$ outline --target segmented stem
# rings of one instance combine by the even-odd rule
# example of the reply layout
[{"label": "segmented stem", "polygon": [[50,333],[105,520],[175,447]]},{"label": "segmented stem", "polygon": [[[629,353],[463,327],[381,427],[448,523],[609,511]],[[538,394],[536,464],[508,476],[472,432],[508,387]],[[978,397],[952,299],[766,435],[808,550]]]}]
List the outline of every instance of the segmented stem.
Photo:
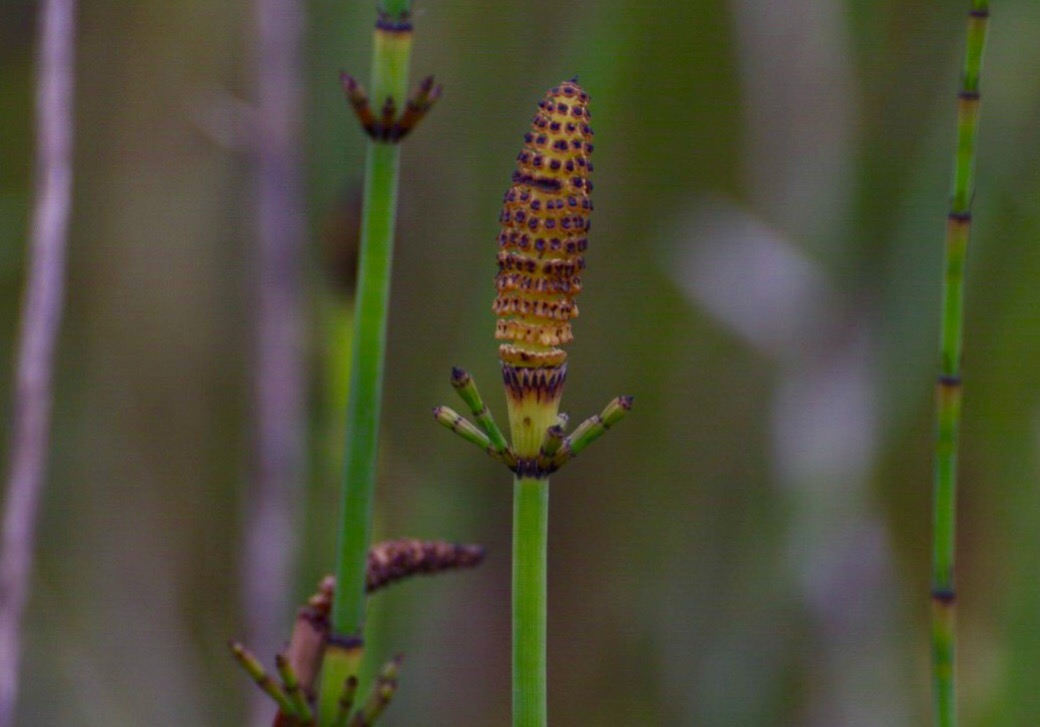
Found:
[{"label": "segmented stem", "polygon": [[601,413],[584,422],[569,438],[565,434],[568,418],[558,411],[567,373],[567,353],[560,347],[573,339],[570,321],[579,314],[574,298],[580,291],[590,212],[592,131],[589,125],[589,96],[574,80],[561,83],[545,95],[526,135],[500,217],[497,294],[493,308],[497,315],[496,338],[504,342],[499,349],[509,417],[511,444],[507,444],[467,372],[457,368],[453,371],[453,385],[470,408],[482,431],[446,406],[433,410],[437,421],[506,464],[514,473],[512,620],[513,640],[513,727],[544,727],[547,723],[547,554],[549,475],[620,420],[631,406],[631,397],[618,397]]},{"label": "segmented stem", "polygon": [[504,436],[482,398],[471,375],[457,366],[452,373],[452,385],[470,409],[475,418],[487,435],[495,451],[500,454],[504,454],[509,448]]},{"label": "segmented stem", "polygon": [[[333,636],[323,670],[320,713],[323,726],[335,721],[341,687],[357,669],[362,653],[362,633],[366,606],[365,577],[370,539],[378,437],[381,414],[392,255],[396,217],[400,147],[387,139],[373,139],[368,143],[355,316],[347,417],[346,448],[336,577],[337,587],[331,617]],[[408,90],[408,66],[413,39],[407,13],[411,4],[403,0],[385,0],[380,4],[374,39],[371,89],[377,107],[394,98],[403,103]]]},{"label": "segmented stem", "polygon": [[369,727],[374,724],[385,711],[394,697],[397,687],[397,680],[403,655],[399,655],[382,668],[370,693],[364,703],[349,722],[349,727]]},{"label": "segmented stem", "polygon": [[546,641],[547,615],[547,551],[549,480],[517,477],[514,482],[513,557],[512,601],[513,605],[513,727],[543,727],[547,724]]},{"label": "segmented stem", "polygon": [[[564,439],[561,446],[552,461],[552,468],[557,469],[606,433],[609,429],[626,416],[632,407],[633,397],[625,395],[617,397],[610,402],[601,413],[592,416],[580,423],[571,435]],[[550,428],[550,437],[554,437],[553,428]]]},{"label": "segmented stem", "polygon": [[956,682],[956,624],[955,545],[957,458],[962,393],[961,364],[963,341],[963,309],[965,260],[970,231],[980,104],[979,81],[985,45],[989,8],[988,0],[973,0],[969,15],[964,64],[958,100],[957,134],[951,203],[946,232],[940,346],[941,368],[937,386],[937,418],[935,448],[932,593],[933,612],[932,645],[935,721],[939,727],[953,727],[957,723]]},{"label": "segmented stem", "polygon": [[250,676],[262,691],[270,697],[278,705],[280,712],[286,715],[297,716],[296,706],[278,683],[267,673],[259,659],[241,644],[237,642],[230,642],[229,646],[235,659]]},{"label": "segmented stem", "polygon": [[[370,532],[372,497],[374,487],[377,440],[381,411],[386,341],[386,331],[398,185],[399,146],[374,141],[369,143],[365,182],[364,205],[348,409],[348,424],[342,513],[352,522],[342,533],[337,581],[338,585],[332,616],[333,629],[340,634],[360,634],[364,616],[364,575]],[[407,82],[404,69],[410,49],[410,40],[376,31],[375,94],[404,94]],[[380,72],[386,64],[397,69],[398,73]]]},{"label": "segmented stem", "polygon": [[482,430],[451,408],[446,406],[438,406],[433,409],[433,414],[436,421],[465,440],[475,445],[484,451],[491,457],[509,467],[515,466],[516,458],[508,446],[501,450],[496,447],[486,434],[487,429]]},{"label": "segmented stem", "polygon": [[303,721],[305,727],[312,726],[314,722],[314,715],[306,696],[301,688],[299,679],[289,660],[285,655],[279,654],[276,658],[276,667],[282,682],[286,694],[293,706],[293,714]]},{"label": "segmented stem", "polygon": [[332,727],[347,727],[349,716],[354,704],[358,687],[358,680],[356,676],[351,676],[346,680],[341,691],[338,702],[338,711],[332,723]]}]

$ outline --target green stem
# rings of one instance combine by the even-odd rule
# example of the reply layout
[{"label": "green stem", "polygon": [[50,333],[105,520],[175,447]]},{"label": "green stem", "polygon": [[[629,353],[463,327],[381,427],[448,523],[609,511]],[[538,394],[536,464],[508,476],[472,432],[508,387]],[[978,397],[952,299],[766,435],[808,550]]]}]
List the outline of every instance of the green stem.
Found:
[{"label": "green stem", "polygon": [[395,145],[371,143],[366,174],[362,240],[349,391],[346,453],[342,503],[343,522],[340,533],[336,599],[332,616],[333,630],[338,634],[355,635],[361,634],[364,618],[364,574],[370,533],[385,360],[386,331],[397,189],[399,150]]},{"label": "green stem", "polygon": [[[337,585],[331,618],[334,637],[361,640],[365,615],[365,573],[371,529],[378,437],[382,400],[392,256],[395,229],[400,151],[398,145],[384,141],[369,141],[367,156],[360,250],[347,415],[345,463],[336,573]],[[380,108],[389,97],[402,107],[408,90],[408,66],[412,42],[410,31],[377,29],[374,38],[371,90],[374,101]],[[338,699],[345,679],[356,672],[359,660],[358,647],[347,649],[330,649],[326,658],[321,699],[321,725],[331,724],[336,716]],[[385,0],[380,5],[381,14],[397,19],[407,13],[410,3],[403,0]]]},{"label": "green stem", "polygon": [[985,46],[989,0],[973,0],[969,16],[964,65],[958,98],[957,141],[954,161],[953,184],[945,244],[940,345],[941,370],[937,386],[937,417],[935,451],[932,594],[933,607],[932,648],[935,723],[940,727],[953,727],[957,724],[955,546],[957,459],[962,394],[961,367],[963,332],[964,267],[970,231],[979,117],[979,80]]},{"label": "green stem", "polygon": [[549,480],[517,477],[514,482],[513,563],[513,727],[544,727],[547,723],[546,643],[547,603],[547,549]]}]

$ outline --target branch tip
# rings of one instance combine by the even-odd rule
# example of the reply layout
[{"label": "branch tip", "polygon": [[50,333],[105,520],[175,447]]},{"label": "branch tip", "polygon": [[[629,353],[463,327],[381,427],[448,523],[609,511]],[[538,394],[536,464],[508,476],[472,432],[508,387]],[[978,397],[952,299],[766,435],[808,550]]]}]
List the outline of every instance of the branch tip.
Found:
[{"label": "branch tip", "polygon": [[452,367],[451,382],[454,387],[459,388],[466,385],[471,379],[470,373],[460,367]]}]

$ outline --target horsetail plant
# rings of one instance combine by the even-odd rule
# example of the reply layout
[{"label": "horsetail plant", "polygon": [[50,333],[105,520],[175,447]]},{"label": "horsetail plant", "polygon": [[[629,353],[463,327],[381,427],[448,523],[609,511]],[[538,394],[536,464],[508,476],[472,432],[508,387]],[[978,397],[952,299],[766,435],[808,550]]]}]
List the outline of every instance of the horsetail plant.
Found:
[{"label": "horsetail plant", "polygon": [[380,108],[374,113],[360,84],[346,73],[340,78],[348,100],[369,138],[364,189],[360,254],[347,414],[346,448],[336,571],[337,591],[331,614],[331,631],[323,668],[320,713],[322,726],[330,724],[339,710],[338,702],[344,683],[359,671],[364,646],[363,631],[366,605],[365,590],[366,556],[370,542],[378,435],[381,411],[393,242],[395,231],[400,152],[398,144],[423,117],[440,95],[440,88],[428,77],[406,101],[409,59],[412,45],[411,0],[380,0],[374,35],[371,95]]},{"label": "horsetail plant", "polygon": [[287,653],[276,658],[280,683],[266,673],[258,660],[235,641],[231,648],[237,660],[279,707],[274,727],[369,726],[384,711],[397,686],[398,657],[376,679],[372,695],[355,710],[354,705],[364,648],[364,624],[368,593],[375,589],[369,579],[374,571],[381,574],[382,585],[414,573],[431,572],[474,565],[483,557],[479,547],[397,540],[395,547],[369,548],[385,360],[390,281],[399,176],[400,142],[422,119],[442,93],[430,76],[407,98],[409,59],[412,45],[411,0],[380,0],[374,36],[371,92],[379,110],[373,111],[363,86],[345,72],[340,79],[348,101],[370,141],[367,150],[358,277],[347,411],[346,448],[336,571],[316,597],[299,613]]},{"label": "horsetail plant", "polygon": [[989,12],[989,0],[973,0],[969,13],[965,55],[957,104],[957,133],[951,201],[945,240],[940,346],[941,366],[937,384],[937,417],[934,462],[933,545],[931,597],[933,607],[932,636],[932,655],[935,723],[940,727],[954,727],[957,722],[956,649],[955,526],[956,520],[957,458],[962,396],[961,365],[963,342],[963,309],[965,260],[971,225],[980,99],[980,74],[985,46]]},{"label": "horsetail plant", "polygon": [[498,318],[496,334],[506,394],[512,443],[508,444],[481,397],[470,374],[454,368],[451,382],[473,415],[477,426],[446,406],[433,409],[436,420],[505,465],[514,473],[513,553],[513,726],[540,727],[547,723],[546,656],[547,550],[549,476],[620,420],[631,407],[632,397],[618,397],[566,437],[567,416],[558,412],[567,371],[567,354],[560,346],[573,340],[570,320],[579,314],[574,298],[580,291],[590,214],[592,130],[589,126],[589,96],[575,81],[566,81],[548,91],[528,132],[502,209],[494,310]]}]

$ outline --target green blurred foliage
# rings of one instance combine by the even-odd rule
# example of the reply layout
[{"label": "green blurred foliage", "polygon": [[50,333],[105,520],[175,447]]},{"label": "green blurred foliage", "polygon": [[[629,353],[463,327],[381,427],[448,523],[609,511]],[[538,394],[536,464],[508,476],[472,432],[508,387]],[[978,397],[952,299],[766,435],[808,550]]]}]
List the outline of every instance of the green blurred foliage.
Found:
[{"label": "green blurred foliage", "polygon": [[[906,725],[926,723],[930,455],[941,249],[954,123],[953,99],[967,4],[879,0],[637,3],[632,1],[424,2],[417,5],[414,75],[437,74],[446,96],[406,146],[390,333],[379,533],[484,542],[490,558],[479,571],[398,586],[373,604],[380,654],[409,653],[388,725],[482,726],[508,724],[510,478],[432,423],[430,406],[451,402],[450,367],[467,366],[491,403],[499,401],[491,303],[498,205],[534,105],[549,85],[576,74],[592,95],[596,146],[596,213],[564,408],[580,418],[622,391],[637,397],[632,416],[553,481],[550,554],[550,709],[562,725]],[[225,640],[240,633],[237,572],[241,503],[248,493],[252,227],[249,153],[214,127],[252,97],[250,3],[83,1],[80,9],[75,210],[51,464],[29,622],[20,725],[242,724],[249,685],[226,654]],[[1040,582],[1034,572],[1040,536],[1037,369],[1040,364],[1040,135],[1040,9],[1030,0],[995,3],[984,92],[975,233],[969,261],[960,544],[963,715],[966,726],[1040,724]],[[312,247],[308,248],[313,440],[298,599],[332,566],[348,300],[332,280],[329,247],[351,244],[364,144],[335,82],[338,69],[366,76],[373,12],[369,3],[317,0],[309,4],[307,145]],[[30,169],[33,3],[15,0],[0,7],[0,388],[6,413],[23,261]],[[799,280],[768,264],[757,278],[725,256],[748,241],[798,262],[828,291],[786,320],[769,295]]]}]

